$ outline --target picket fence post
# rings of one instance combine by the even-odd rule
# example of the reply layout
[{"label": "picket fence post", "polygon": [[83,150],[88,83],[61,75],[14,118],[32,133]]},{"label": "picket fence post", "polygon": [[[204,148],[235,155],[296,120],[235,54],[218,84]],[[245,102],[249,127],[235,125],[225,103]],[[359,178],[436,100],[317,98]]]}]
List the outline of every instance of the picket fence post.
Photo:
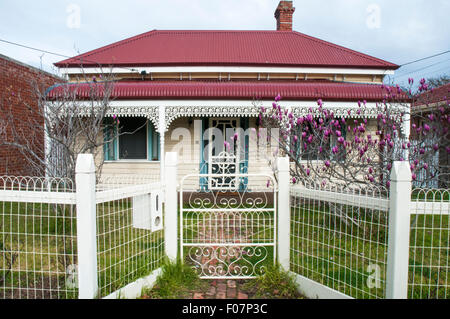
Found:
[{"label": "picket fence post", "polygon": [[97,297],[98,292],[97,269],[97,251],[96,228],[96,192],[95,187],[96,183],[94,159],[92,154],[79,154],[77,158],[76,169],[76,190],[77,234],[78,266],[78,275],[79,299],[93,299]]},{"label": "picket fence post", "polygon": [[164,218],[165,240],[165,252],[167,257],[171,260],[176,260],[177,256],[178,236],[177,228],[178,218],[178,203],[177,186],[178,182],[177,175],[177,169],[178,161],[176,152],[167,152],[165,159],[165,179],[164,183],[165,187],[165,214]]},{"label": "picket fence post", "polygon": [[411,172],[408,162],[394,162],[391,174],[390,196],[389,205],[389,222],[388,247],[386,285],[386,298],[391,299],[407,299],[408,283],[409,251],[410,231],[411,186]]},{"label": "picket fence post", "polygon": [[284,270],[289,271],[290,265],[290,193],[290,178],[289,157],[280,157],[277,159],[278,177],[278,230],[277,234],[278,240],[278,245],[277,249],[278,253],[278,261]]}]

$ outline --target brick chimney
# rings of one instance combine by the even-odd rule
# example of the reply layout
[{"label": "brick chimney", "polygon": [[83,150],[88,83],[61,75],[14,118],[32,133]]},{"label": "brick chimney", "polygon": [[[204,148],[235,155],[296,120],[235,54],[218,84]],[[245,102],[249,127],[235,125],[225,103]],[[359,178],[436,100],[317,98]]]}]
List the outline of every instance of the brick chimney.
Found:
[{"label": "brick chimney", "polygon": [[292,1],[285,0],[281,0],[275,12],[275,17],[277,21],[277,31],[292,31],[293,15],[295,9],[293,5]]}]

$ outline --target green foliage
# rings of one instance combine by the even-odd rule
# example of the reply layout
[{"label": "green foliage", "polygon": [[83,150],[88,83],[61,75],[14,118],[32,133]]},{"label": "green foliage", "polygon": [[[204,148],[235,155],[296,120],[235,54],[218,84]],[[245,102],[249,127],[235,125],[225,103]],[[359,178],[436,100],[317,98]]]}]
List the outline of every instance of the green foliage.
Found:
[{"label": "green foliage", "polygon": [[188,298],[189,291],[196,290],[205,290],[206,288],[207,282],[199,280],[197,273],[189,265],[185,264],[178,259],[174,262],[165,260],[162,266],[162,272],[158,277],[155,285],[152,290],[144,292],[144,296],[155,299],[179,299]]},{"label": "green foliage", "polygon": [[270,265],[267,269],[265,273],[253,280],[251,280],[243,287],[254,294],[254,298],[261,299],[301,299],[305,298],[298,293],[293,275],[283,270],[280,265]]}]

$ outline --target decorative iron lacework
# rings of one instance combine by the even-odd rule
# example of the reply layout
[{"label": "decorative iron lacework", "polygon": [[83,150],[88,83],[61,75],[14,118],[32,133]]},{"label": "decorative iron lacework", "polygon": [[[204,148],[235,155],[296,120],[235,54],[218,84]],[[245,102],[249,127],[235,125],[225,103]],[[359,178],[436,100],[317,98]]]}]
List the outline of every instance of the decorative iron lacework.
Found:
[{"label": "decorative iron lacework", "polygon": [[[357,118],[376,119],[379,113],[379,109],[375,107],[363,107],[359,108],[343,107],[331,107],[325,108],[325,107],[321,109],[333,112],[335,118]],[[320,112],[318,107],[292,107],[291,111],[295,117],[305,116],[310,113],[315,117],[325,116]],[[391,115],[395,117],[399,121],[403,113],[408,112],[406,107],[399,105],[393,107]],[[402,124],[401,129],[402,133],[405,133],[405,126]],[[409,126],[409,122],[404,122],[408,123]]]},{"label": "decorative iron lacework", "polygon": [[[322,110],[330,111],[334,113],[335,117],[352,118],[376,118],[378,114],[378,109],[370,107],[362,108],[337,107],[327,108],[323,107]],[[298,117],[301,116],[305,116],[310,113],[318,117],[324,115],[319,112],[319,107],[292,107],[291,110],[294,116]]]},{"label": "decorative iron lacework", "polygon": [[169,106],[164,109],[166,110],[165,114],[166,130],[169,128],[171,123],[176,119],[182,117],[248,117],[258,117],[260,110],[260,106],[200,106],[196,107],[174,106]]},{"label": "decorative iron lacework", "polygon": [[[260,105],[255,105],[251,106],[165,106],[165,130],[166,132],[174,120],[183,117],[257,117],[260,112]],[[115,106],[110,108],[106,116],[111,117],[114,115],[122,117],[135,117],[140,116],[148,118],[154,125],[156,131],[160,132],[159,117],[159,106]],[[365,118],[370,119],[377,118],[378,113],[378,109],[374,107],[363,107],[359,108],[343,107],[334,107],[330,108],[322,108],[333,112],[335,117],[352,118]],[[313,116],[321,116],[318,107],[295,107],[290,107],[292,114],[297,117],[306,115],[312,112]],[[87,107],[85,110],[81,110],[79,116],[86,116],[90,114],[91,110]],[[398,115],[400,115],[402,108],[398,106]]]},{"label": "decorative iron lacework", "polygon": [[276,228],[277,222],[276,205],[276,183],[272,176],[264,174],[244,174],[236,173],[236,164],[228,161],[220,163],[213,174],[194,174],[186,175],[180,183],[180,256],[195,269],[201,278],[234,278],[238,279],[249,278],[264,274],[269,265],[273,265],[276,259]]},{"label": "decorative iron lacework", "polygon": [[106,116],[111,117],[115,115],[119,117],[145,117],[153,123],[155,130],[159,132],[159,106],[147,106],[141,107],[123,106],[119,107],[115,106],[116,107],[111,107]]}]

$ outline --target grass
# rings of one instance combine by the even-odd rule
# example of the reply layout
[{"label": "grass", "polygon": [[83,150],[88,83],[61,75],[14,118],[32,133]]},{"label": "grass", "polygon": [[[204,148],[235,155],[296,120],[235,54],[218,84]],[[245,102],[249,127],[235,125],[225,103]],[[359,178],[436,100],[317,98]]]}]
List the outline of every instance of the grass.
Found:
[{"label": "grass", "polygon": [[[291,238],[291,270],[356,298],[384,298],[385,267],[387,255],[387,215],[364,210],[352,211],[352,207],[343,207],[362,226],[346,225],[327,213],[330,207],[323,205],[312,208],[303,204],[292,211]],[[57,294],[50,297],[65,298],[76,298],[76,290],[65,287],[67,265],[76,264],[76,223],[73,206],[38,204],[24,204],[0,202],[0,286],[13,288],[0,288],[0,297],[33,294],[38,290],[57,289]],[[106,295],[141,277],[146,276],[161,265],[164,252],[163,231],[154,233],[133,228],[131,198],[102,205],[97,219],[98,239],[98,265],[101,296]],[[450,298],[449,280],[450,228],[448,215],[418,215],[411,230],[409,282],[408,298]],[[253,223],[251,241],[258,242],[261,238],[272,240],[266,224]],[[448,201],[448,192],[431,192],[425,193],[413,192],[413,199]],[[373,273],[368,267],[378,264],[381,287],[369,288],[367,283]],[[278,278],[270,268],[274,261],[272,247],[268,246],[268,257],[261,265],[270,270],[267,278]],[[185,231],[187,236],[195,240],[198,235],[195,229],[199,222],[194,217]],[[13,267],[9,269],[7,260],[16,255]],[[260,260],[256,255],[247,259],[254,264]],[[266,291],[270,291],[270,285],[265,281],[261,286],[266,286]],[[178,269],[178,273],[188,274],[188,270]],[[273,218],[269,209],[266,221]],[[20,291],[13,287],[30,287]],[[170,292],[163,289],[163,293],[170,297]]]},{"label": "grass", "polygon": [[207,282],[199,280],[197,273],[188,264],[182,263],[180,259],[174,262],[166,260],[163,262],[161,274],[158,277],[155,285],[151,290],[147,289],[143,291],[143,299],[184,299],[189,298],[190,291],[197,290],[203,291],[207,289]]},{"label": "grass", "polygon": [[140,229],[133,227],[133,220],[132,199],[122,199],[122,200],[105,203],[97,206],[97,241],[98,271],[100,296],[105,296],[134,281],[140,278],[148,275],[154,270],[160,267],[164,256],[164,235],[163,230],[152,232],[146,229]]},{"label": "grass", "polygon": [[[68,276],[66,272],[68,265],[77,264],[77,233],[75,207],[68,205],[24,204],[0,202],[0,298],[25,298],[30,297],[61,298],[65,299],[77,298],[77,290],[65,286]],[[132,224],[132,209],[131,198],[97,205],[97,257],[100,297],[106,296],[129,283],[147,275],[159,267],[164,253],[163,231],[154,232],[134,228]]]},{"label": "grass", "polygon": [[[381,212],[360,211],[355,215],[350,206],[346,208],[352,219],[358,221],[360,227],[337,220],[325,205],[309,205],[305,203],[299,205],[292,211],[291,238],[291,269],[297,273],[355,298],[385,298],[384,289],[385,289],[388,231],[386,215]],[[410,232],[410,261],[408,298],[446,298],[450,297],[449,276],[450,236],[449,215],[418,215]],[[373,285],[375,275],[380,279]]]},{"label": "grass", "polygon": [[268,266],[268,267],[263,275],[257,277],[253,280],[249,280],[244,286],[245,289],[257,299],[304,299],[305,297],[298,293],[295,282],[295,278],[289,273],[285,271],[278,265],[272,265]]}]

